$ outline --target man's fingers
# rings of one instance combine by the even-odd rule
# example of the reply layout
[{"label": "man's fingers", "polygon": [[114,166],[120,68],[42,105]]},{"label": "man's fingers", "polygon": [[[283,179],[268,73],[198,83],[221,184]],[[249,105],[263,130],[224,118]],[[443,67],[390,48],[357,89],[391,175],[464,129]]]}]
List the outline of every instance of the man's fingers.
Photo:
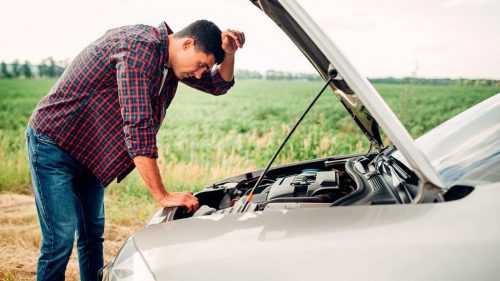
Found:
[{"label": "man's fingers", "polygon": [[194,198],[193,208],[193,212],[195,212],[199,207],[199,202],[197,198],[196,197],[192,197]]},{"label": "man's fingers", "polygon": [[245,38],[243,32],[228,29],[222,33],[223,37],[229,37],[233,38],[233,39],[239,48],[243,48],[242,47],[245,41]]},{"label": "man's fingers", "polygon": [[188,209],[188,213],[194,213],[198,208],[198,203],[196,202],[190,202],[190,203],[186,205],[187,209]]},{"label": "man's fingers", "polygon": [[185,201],[183,203],[184,206],[188,208],[188,212],[190,213],[194,213],[198,208],[198,199],[190,193],[186,193]]},{"label": "man's fingers", "polygon": [[244,34],[243,32],[239,32],[238,34],[240,39],[240,42],[241,46],[239,47],[243,47],[243,46],[245,42]]},{"label": "man's fingers", "polygon": [[237,35],[233,33],[228,33],[227,36],[232,38],[235,42],[238,47],[240,47],[240,41]]},{"label": "man's fingers", "polygon": [[241,44],[243,45],[245,42],[245,36],[243,32],[239,32],[239,34],[241,38]]},{"label": "man's fingers", "polygon": [[232,35],[236,36],[237,40],[242,44],[243,44],[245,40],[244,37],[244,33],[239,31],[232,30],[230,31]]},{"label": "man's fingers", "polygon": [[192,206],[192,212],[195,212],[199,207],[198,202],[195,202]]},{"label": "man's fingers", "polygon": [[242,39],[240,34],[235,32],[234,34],[236,39],[235,39],[239,48],[243,47],[242,46]]}]

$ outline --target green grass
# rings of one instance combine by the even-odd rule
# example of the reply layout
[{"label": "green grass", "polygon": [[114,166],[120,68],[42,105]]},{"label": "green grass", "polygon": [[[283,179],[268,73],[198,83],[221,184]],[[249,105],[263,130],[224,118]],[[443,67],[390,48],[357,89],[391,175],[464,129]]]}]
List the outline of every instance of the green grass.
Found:
[{"label": "green grass", "polygon": [[[239,81],[228,95],[217,97],[204,94],[183,86],[179,88],[176,98],[169,109],[158,137],[158,145],[160,149],[160,162],[165,182],[170,190],[198,190],[213,181],[241,172],[264,166],[272,155],[297,118],[321,87],[322,82],[258,81]],[[24,131],[31,112],[55,81],[51,80],[0,80],[0,152],[2,159],[0,163],[0,190],[21,193],[30,193],[31,189],[24,139]],[[414,137],[418,137],[432,128],[469,107],[499,92],[499,87],[472,87],[374,84],[377,89]],[[367,150],[369,144],[330,90],[327,90],[293,136],[275,163],[281,163]],[[149,195],[136,172],[121,184],[114,184],[107,191],[125,206],[132,200],[140,199],[150,203]]]}]

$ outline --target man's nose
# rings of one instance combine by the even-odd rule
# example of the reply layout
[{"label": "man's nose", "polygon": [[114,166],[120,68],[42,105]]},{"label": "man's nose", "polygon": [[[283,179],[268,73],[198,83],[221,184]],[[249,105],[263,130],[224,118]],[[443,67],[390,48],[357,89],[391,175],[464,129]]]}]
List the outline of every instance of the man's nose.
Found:
[{"label": "man's nose", "polygon": [[194,73],[196,78],[199,79],[201,79],[201,77],[203,73],[203,69],[201,69],[199,70]]}]

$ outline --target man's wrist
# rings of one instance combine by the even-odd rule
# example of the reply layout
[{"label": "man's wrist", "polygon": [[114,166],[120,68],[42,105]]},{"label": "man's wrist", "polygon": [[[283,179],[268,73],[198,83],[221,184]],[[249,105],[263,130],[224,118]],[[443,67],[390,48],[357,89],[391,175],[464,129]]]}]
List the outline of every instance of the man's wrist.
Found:
[{"label": "man's wrist", "polygon": [[225,55],[225,59],[230,58],[234,58],[235,56],[235,52],[229,53],[226,52]]},{"label": "man's wrist", "polygon": [[165,198],[169,196],[169,192],[164,189],[166,188],[163,188],[163,190],[158,192],[154,194],[152,194],[154,200],[159,203],[160,202],[165,199]]}]

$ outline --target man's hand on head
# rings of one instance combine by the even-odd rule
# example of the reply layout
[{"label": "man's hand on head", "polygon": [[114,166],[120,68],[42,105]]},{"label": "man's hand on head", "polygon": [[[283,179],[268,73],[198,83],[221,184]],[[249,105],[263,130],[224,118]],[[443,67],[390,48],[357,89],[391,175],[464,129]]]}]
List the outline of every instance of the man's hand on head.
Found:
[{"label": "man's hand on head", "polygon": [[244,33],[236,30],[228,29],[221,33],[222,43],[222,48],[225,52],[225,56],[224,60],[221,64],[219,70],[222,78],[226,81],[231,81],[233,78],[234,70],[235,52],[240,48],[242,48],[245,42],[245,37]]},{"label": "man's hand on head", "polygon": [[228,29],[221,33],[222,41],[222,48],[226,54],[227,55],[232,55],[240,48],[242,48],[245,42],[245,36],[243,32],[235,30],[229,29]]}]

